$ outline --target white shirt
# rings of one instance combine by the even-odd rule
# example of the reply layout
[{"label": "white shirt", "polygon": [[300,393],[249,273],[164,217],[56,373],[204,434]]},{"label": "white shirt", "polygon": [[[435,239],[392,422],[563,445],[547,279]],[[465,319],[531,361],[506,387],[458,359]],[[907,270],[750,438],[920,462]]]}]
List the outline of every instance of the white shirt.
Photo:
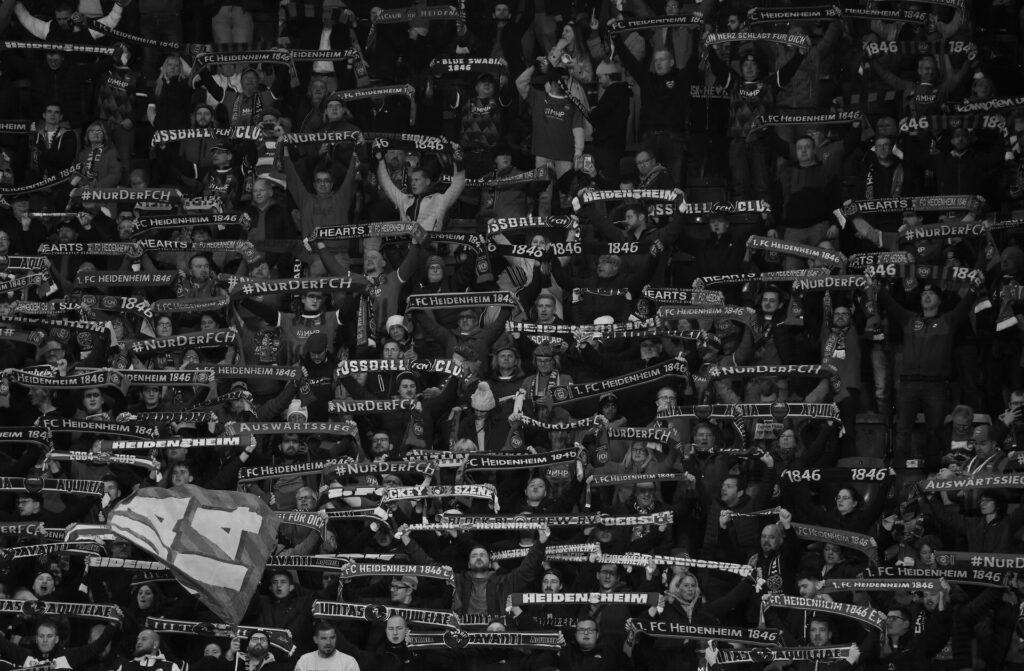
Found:
[{"label": "white shirt", "polygon": [[358,664],[354,657],[340,652],[336,650],[331,656],[326,658],[321,656],[317,651],[310,652],[301,656],[295,666],[295,671],[360,671]]}]

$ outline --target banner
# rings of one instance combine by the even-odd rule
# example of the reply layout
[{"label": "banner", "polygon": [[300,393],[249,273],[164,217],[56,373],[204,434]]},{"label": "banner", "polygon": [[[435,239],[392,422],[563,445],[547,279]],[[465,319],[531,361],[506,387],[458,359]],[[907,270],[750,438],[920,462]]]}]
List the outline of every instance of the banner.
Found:
[{"label": "banner", "polygon": [[572,205],[575,212],[579,211],[583,206],[599,202],[618,201],[624,200],[633,201],[652,201],[673,203],[679,195],[675,191],[667,189],[632,189],[620,190],[600,190],[586,191],[573,198]]},{"label": "banner", "polygon": [[996,98],[983,101],[971,102],[948,102],[944,104],[944,109],[949,112],[964,113],[989,112],[1024,108],[1024,96]]},{"label": "banner", "polygon": [[61,602],[57,601],[0,599],[0,613],[16,615],[24,615],[30,618],[75,618],[101,622],[115,626],[121,623],[123,615],[120,608],[116,605],[104,604]]},{"label": "banner", "polygon": [[283,145],[322,144],[330,144],[351,143],[360,144],[366,141],[361,131],[356,130],[354,131],[326,131],[303,133],[289,133],[281,136],[278,140],[278,144]]},{"label": "banner", "polygon": [[76,374],[65,377],[54,377],[29,371],[14,369],[7,369],[2,372],[1,380],[31,388],[56,389],[87,389],[96,387],[116,389],[124,394],[125,382],[123,375],[119,372],[111,369],[99,369],[93,372]]},{"label": "banner", "polygon": [[317,435],[356,436],[358,432],[357,428],[352,424],[340,422],[239,422],[235,428],[236,431],[253,435],[283,435],[287,434],[310,435]]},{"label": "banner", "polygon": [[64,461],[80,463],[87,463],[97,465],[105,465],[114,464],[142,468],[148,471],[158,471],[161,463],[154,459],[148,459],[133,455],[98,452],[72,451],[65,452],[51,451],[46,456],[47,461]]},{"label": "banner", "polygon": [[887,615],[870,607],[819,599],[815,599],[778,594],[767,594],[762,597],[762,612],[774,607],[795,609],[805,611],[815,611],[854,619],[866,625],[883,631]]},{"label": "banner", "polygon": [[922,492],[939,492],[943,491],[950,492],[985,489],[999,489],[1003,488],[1018,489],[1024,488],[1024,474],[1005,474],[990,476],[965,476],[946,479],[933,478],[920,481],[918,485]]},{"label": "banner", "polygon": [[738,564],[727,562],[661,555],[649,555],[638,553],[629,553],[621,555],[602,553],[600,561],[607,563],[613,563],[625,566],[643,567],[648,565],[651,561],[660,566],[681,566],[693,569],[703,569],[723,571],[746,577],[753,573],[753,567],[747,564]]},{"label": "banner", "polygon": [[869,483],[874,482],[883,482],[895,474],[889,467],[867,468],[835,467],[829,468],[795,469],[783,470],[779,475],[779,479],[791,483],[811,483],[824,482],[838,484],[849,482]]},{"label": "banner", "polygon": [[601,526],[608,527],[673,524],[674,517],[671,510],[644,515],[624,516],[611,516],[603,514],[561,515],[525,515],[503,516],[455,515],[441,515],[437,521],[445,523],[468,524],[474,526],[485,524],[506,524],[514,522],[529,522],[542,524],[552,527],[578,527]]},{"label": "banner", "polygon": [[412,399],[395,399],[393,400],[381,401],[371,400],[329,401],[328,408],[329,413],[344,414],[390,413],[416,409],[419,402]]},{"label": "banner", "polygon": [[976,195],[936,195],[934,196],[924,196],[848,201],[844,202],[843,206],[833,212],[841,226],[845,226],[848,218],[853,216],[867,214],[901,214],[908,211],[921,212],[975,211],[984,203],[984,199]]},{"label": "banner", "polygon": [[803,48],[810,48],[811,44],[808,35],[792,35],[788,33],[772,32],[761,32],[715,33],[705,33],[703,42],[706,47],[737,42],[770,42],[792,47]]},{"label": "banner", "polygon": [[472,485],[426,485],[403,487],[389,487],[384,489],[381,499],[380,505],[384,506],[394,501],[403,500],[413,500],[425,498],[451,498],[460,497],[489,500],[494,510],[498,511],[498,500],[496,488],[491,484],[474,484]]},{"label": "banner", "polygon": [[[561,554],[578,554],[586,556],[600,552],[600,545],[597,543],[582,543],[578,544],[558,545],[546,545],[546,553]],[[501,561],[513,559],[522,559],[528,554],[531,548],[524,547],[499,551],[489,553],[491,561]]]},{"label": "banner", "polygon": [[775,271],[760,273],[746,273],[703,276],[694,280],[693,287],[701,290],[707,286],[742,284],[750,282],[777,283],[793,282],[798,279],[829,276],[832,272],[826,268],[807,268],[788,271]]},{"label": "banner", "polygon": [[347,277],[334,277],[290,279],[246,280],[239,282],[231,288],[229,294],[233,300],[247,297],[279,293],[334,292],[361,291],[366,287],[368,281],[364,277],[350,273]]},{"label": "banner", "polygon": [[828,646],[824,647],[766,648],[760,648],[748,650],[724,649],[714,649],[714,666],[729,664],[753,664],[763,665],[778,661],[800,661],[813,662],[817,667],[819,662],[846,660],[850,653],[852,646]]},{"label": "banner", "polygon": [[689,373],[687,364],[685,359],[675,359],[625,375],[596,382],[556,386],[552,388],[552,396],[556,404],[564,403],[578,399],[617,391],[630,388],[651,382],[678,377],[687,377]]},{"label": "banner", "polygon": [[513,631],[491,632],[466,632],[461,629],[443,633],[408,633],[405,640],[407,647],[411,650],[423,649],[428,650],[434,649],[457,650],[476,648],[522,650],[560,650],[565,644],[563,632],[531,632]]},{"label": "banner", "polygon": [[46,479],[38,477],[21,478],[9,477],[0,477],[0,491],[19,494],[26,492],[30,493],[49,492],[74,495],[96,496],[101,497],[104,493],[104,486],[102,481],[73,479]]},{"label": "banner", "polygon": [[838,125],[859,122],[863,117],[859,111],[839,111],[830,113],[814,114],[768,114],[755,117],[751,124],[748,134],[762,130],[769,127],[788,126],[800,126],[811,125],[815,126],[828,125]]},{"label": "banner", "polygon": [[111,530],[153,555],[171,569],[180,583],[195,594],[215,614],[226,622],[238,624],[259,584],[267,558],[276,546],[278,519],[264,502],[256,496],[247,493],[206,490],[191,484],[170,489],[144,488],[114,506],[107,517]]},{"label": "banner", "polygon": [[145,621],[145,628],[161,633],[193,634],[198,636],[224,638],[240,638],[247,639],[256,632],[266,633],[270,643],[290,657],[296,650],[290,630],[260,626],[236,625],[222,623],[175,620],[162,617],[147,617]]},{"label": "banner", "polygon": [[294,67],[288,49],[268,49],[266,50],[257,50],[233,52],[203,52],[196,56],[193,64],[195,69],[201,69],[211,65],[265,63],[275,65],[282,65]]},{"label": "banner", "polygon": [[242,226],[246,228],[251,227],[252,221],[247,213],[210,213],[208,214],[178,215],[172,215],[148,217],[140,217],[133,222],[133,226],[129,233],[129,237],[135,237],[144,233],[156,230],[170,230],[182,228],[203,227],[211,227]]},{"label": "banner", "polygon": [[391,237],[399,237],[411,235],[416,229],[416,222],[393,221],[395,222],[368,222],[357,224],[339,226],[319,227],[315,228],[307,238],[308,242],[346,240]]},{"label": "banner", "polygon": [[646,285],[642,292],[643,297],[653,300],[661,304],[680,305],[725,305],[724,296],[721,291],[707,290],[664,288],[654,288]]},{"label": "banner", "polygon": [[162,287],[171,285],[178,278],[178,274],[174,272],[155,272],[151,273],[88,271],[81,270],[75,275],[75,287],[121,287],[125,286],[134,287]]},{"label": "banner", "polygon": [[937,568],[933,569],[901,566],[873,566],[866,569],[863,575],[864,578],[872,579],[876,578],[905,580],[918,579],[945,579],[947,582],[985,587],[1003,587],[1007,585],[1011,577],[1016,575],[1017,571],[995,571],[990,569],[976,568]]},{"label": "banner", "polygon": [[261,126],[234,126],[225,128],[208,127],[200,128],[174,129],[163,129],[155,130],[151,142],[151,146],[155,146],[184,140],[197,139],[244,140],[259,142],[263,142],[265,137]]},{"label": "banner", "polygon": [[32,443],[45,448],[50,448],[52,439],[50,433],[44,428],[33,426],[10,426],[0,428],[0,444],[14,443],[19,444],[28,443]]},{"label": "banner", "polygon": [[106,552],[104,545],[91,542],[62,542],[60,543],[50,543],[34,545],[25,545],[0,549],[0,562],[9,562],[19,559],[44,556],[61,553],[65,554],[87,556],[98,556]]},{"label": "banner", "polygon": [[852,591],[893,593],[897,591],[936,591],[941,589],[940,579],[932,578],[915,580],[911,579],[867,578],[850,578],[846,579],[827,579],[821,582],[817,590],[818,594],[828,594],[838,592],[848,592]]},{"label": "banner", "polygon": [[575,462],[585,456],[585,449],[580,447],[556,451],[533,454],[497,453],[470,453],[466,455],[465,470],[510,470],[540,468],[555,464]]},{"label": "banner", "polygon": [[71,191],[70,198],[88,202],[123,201],[166,203],[176,203],[181,201],[182,195],[178,189],[164,188],[131,189],[125,188],[90,188],[80,187]]},{"label": "banner", "polygon": [[[395,149],[425,151],[444,153],[452,152],[454,148],[452,143],[444,137],[405,133],[393,133],[373,132],[364,134],[365,139],[373,141],[373,146],[382,150]],[[410,96],[415,92],[409,84],[404,87],[394,87],[398,88],[405,88],[407,92],[401,93]]]},{"label": "banner", "polygon": [[123,441],[124,440],[100,441],[100,448],[104,450],[119,451],[172,449],[189,449],[203,447],[219,447],[242,448],[247,447],[252,440],[251,436],[243,435],[239,436],[187,437],[176,437],[145,440]]},{"label": "banner", "polygon": [[811,542],[830,543],[864,553],[872,564],[877,563],[878,559],[878,549],[876,539],[869,535],[843,530],[792,522],[791,527],[798,538]]},{"label": "banner", "polygon": [[613,34],[623,32],[646,30],[652,30],[662,28],[689,28],[702,27],[705,22],[703,16],[690,15],[658,16],[636,19],[618,19],[610,21],[607,26],[608,33]]},{"label": "banner", "polygon": [[[532,215],[528,216],[492,219],[487,222],[486,234],[493,237],[498,234],[513,232],[520,232],[528,230],[552,228],[559,229],[567,229],[571,228],[573,221],[570,217],[562,216],[556,216],[540,217]],[[431,240],[435,239],[432,233]]]},{"label": "banner", "polygon": [[755,25],[765,23],[787,23],[795,21],[811,21],[842,20],[844,10],[836,6],[827,5],[823,6],[802,7],[798,9],[758,7],[754,7],[748,10],[745,23],[749,25]]},{"label": "banner", "polygon": [[355,578],[382,576],[400,577],[408,575],[420,578],[427,578],[443,580],[453,585],[455,578],[453,570],[450,566],[440,565],[394,564],[377,563],[373,564],[361,563],[349,563],[342,567],[338,573],[339,577],[344,580]]},{"label": "banner", "polygon": [[133,341],[130,346],[130,351],[134,354],[140,356],[189,349],[197,349],[226,347],[235,345],[238,335],[233,328],[210,331],[201,331],[160,338]]},{"label": "banner", "polygon": [[[244,466],[239,470],[238,479],[239,483],[245,483],[285,476],[294,475],[298,476],[305,475],[321,475],[325,469],[336,464],[335,459],[326,461],[304,462],[292,464],[284,464],[272,466]],[[237,436],[234,440],[240,440]]]},{"label": "banner", "polygon": [[837,269],[845,260],[845,256],[837,251],[825,249],[815,246],[791,242],[782,239],[759,236],[750,236],[747,240],[747,246],[748,250],[775,252],[782,254],[816,261]]},{"label": "banner", "polygon": [[900,240],[908,242],[927,239],[958,237],[976,237],[988,235],[989,230],[986,222],[963,222],[957,223],[923,224],[905,227],[900,236]]},{"label": "banner", "polygon": [[157,428],[127,423],[86,420],[78,420],[61,418],[51,419],[43,417],[41,422],[45,428],[52,433],[82,433],[108,435],[135,438],[156,438],[159,434]]},{"label": "banner", "polygon": [[508,70],[507,62],[502,58],[491,58],[449,57],[447,58],[436,58],[431,61],[430,66],[431,74],[435,77],[468,73],[488,73],[498,77],[502,74],[507,74]]},{"label": "banner", "polygon": [[518,606],[541,604],[583,604],[604,603],[627,604],[637,606],[656,606],[661,595],[656,592],[643,592],[639,593],[623,592],[582,592],[570,593],[511,593],[511,605]]},{"label": "banner", "polygon": [[413,294],[408,297],[406,307],[407,312],[415,310],[433,310],[483,306],[518,307],[518,303],[514,295],[507,291],[493,291],[489,292],[470,292],[423,294]]},{"label": "banner", "polygon": [[114,46],[102,46],[94,44],[80,44],[49,42],[32,42],[5,40],[0,42],[0,47],[6,50],[30,50],[56,52],[94,54],[113,56],[117,50]]},{"label": "banner", "polygon": [[751,645],[781,646],[783,642],[782,630],[775,629],[756,629],[735,627],[688,625],[675,622],[629,618],[626,623],[627,630],[658,638],[688,639],[707,639],[740,643]]},{"label": "banner", "polygon": [[671,429],[651,427],[609,427],[606,432],[609,439],[614,440],[626,440],[635,441],[658,442],[664,444],[676,443],[680,442],[680,438],[677,433]]},{"label": "banner", "polygon": [[177,370],[140,370],[133,369],[122,371],[129,386],[185,386],[208,385],[215,382],[216,378],[213,370],[207,369]]},{"label": "banner", "polygon": [[336,375],[350,375],[356,373],[383,372],[403,372],[408,371],[420,373],[437,373],[459,377],[467,376],[467,371],[458,363],[452,360],[446,359],[431,360],[427,359],[416,359],[410,362],[405,359],[346,359],[339,362],[336,371]]},{"label": "banner", "polygon": [[418,624],[436,626],[448,628],[458,628],[459,624],[458,616],[450,611],[443,611],[387,606],[379,604],[366,604],[316,600],[313,604],[312,614],[314,618],[333,619],[348,619],[382,623],[392,616],[401,616],[409,625]]}]

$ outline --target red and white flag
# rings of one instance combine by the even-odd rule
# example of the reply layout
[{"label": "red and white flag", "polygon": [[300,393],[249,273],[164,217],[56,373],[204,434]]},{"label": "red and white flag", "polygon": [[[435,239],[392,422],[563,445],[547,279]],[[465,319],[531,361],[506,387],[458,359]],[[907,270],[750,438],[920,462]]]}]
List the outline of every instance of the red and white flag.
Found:
[{"label": "red and white flag", "polygon": [[191,485],[170,488],[144,488],[114,507],[107,518],[111,530],[148,552],[167,566],[182,585],[196,594],[202,602],[227,623],[238,624],[243,616],[262,576],[267,559],[275,546],[279,521],[268,506],[256,496],[241,492],[210,490]]}]

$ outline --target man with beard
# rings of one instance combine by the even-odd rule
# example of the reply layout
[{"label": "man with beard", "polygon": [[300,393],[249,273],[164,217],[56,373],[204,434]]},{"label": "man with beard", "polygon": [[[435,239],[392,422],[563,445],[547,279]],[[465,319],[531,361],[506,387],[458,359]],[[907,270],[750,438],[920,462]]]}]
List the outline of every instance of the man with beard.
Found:
[{"label": "man with beard", "polygon": [[[764,594],[786,594],[793,595],[797,593],[797,589],[795,577],[800,557],[800,547],[795,534],[791,529],[792,515],[787,509],[779,509],[779,522],[766,525],[762,530],[760,538],[760,551],[751,557],[747,563],[753,566],[758,579],[765,581]],[[748,623],[757,623],[759,603],[755,600],[750,603],[747,614]],[[724,547],[730,551],[728,543],[724,543]]]},{"label": "man with beard", "polygon": [[[420,379],[416,373],[406,371],[399,374],[397,378],[398,390],[397,399],[411,402],[411,407],[397,412],[371,416],[371,421],[378,423],[374,430],[387,435],[390,443],[399,447],[399,451],[394,458],[399,458],[410,447],[433,449],[436,420],[447,417],[456,400],[459,387],[458,380],[453,376],[449,377],[440,393],[431,392],[423,395],[419,395]],[[355,400],[377,400],[350,375],[339,377],[339,382]]]},{"label": "man with beard", "polygon": [[182,666],[164,656],[160,649],[161,640],[159,634],[149,629],[144,629],[138,633],[134,649],[134,656],[132,660],[121,665],[116,671],[182,671]]},{"label": "man with beard", "polygon": [[[551,534],[550,529],[545,525],[538,530],[538,538],[518,567],[510,572],[493,570],[489,550],[480,544],[470,550],[467,570],[456,573],[452,610],[460,614],[492,614],[502,612],[510,594],[524,591],[527,585],[531,584],[540,568],[546,549],[546,544]],[[438,563],[410,537],[407,526],[403,525],[397,532],[409,556],[415,563],[430,565]]]},{"label": "man with beard", "polygon": [[[294,667],[286,661],[277,661],[274,654],[269,650],[269,636],[265,631],[257,630],[249,635],[245,653],[241,651],[241,637],[232,638],[229,648],[226,652],[224,658],[228,662],[233,663],[235,667],[242,671],[291,671]],[[241,667],[235,662],[236,658],[242,663]]]},{"label": "man with beard", "polygon": [[336,649],[337,643],[337,630],[334,624],[322,620],[317,626],[315,639],[316,649],[301,656],[295,666],[295,671],[360,671],[360,667],[355,658]]},{"label": "man with beard", "polygon": [[[272,491],[271,504],[275,509],[284,510],[292,510],[296,504],[296,498],[303,486],[311,486],[315,484],[314,476],[286,475],[274,479]],[[299,464],[308,462],[309,458],[298,434],[292,433],[287,433],[282,436],[273,460],[275,466],[295,466]]]},{"label": "man with beard", "polygon": [[[193,180],[198,180],[201,174],[213,165],[212,147],[221,141],[211,137],[185,139],[180,142],[176,167],[181,176]],[[215,128],[214,109],[204,102],[195,106],[192,115],[192,127],[196,129]],[[154,165],[159,165],[160,161],[154,161]]]}]

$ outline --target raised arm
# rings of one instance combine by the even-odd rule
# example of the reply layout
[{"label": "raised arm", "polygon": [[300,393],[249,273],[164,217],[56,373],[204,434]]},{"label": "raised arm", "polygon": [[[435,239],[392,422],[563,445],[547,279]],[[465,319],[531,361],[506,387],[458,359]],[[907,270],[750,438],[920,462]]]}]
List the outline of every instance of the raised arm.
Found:
[{"label": "raised arm", "polygon": [[21,2],[17,2],[14,9],[15,14],[22,25],[27,31],[40,40],[46,40],[48,35],[51,23],[50,21],[44,21],[33,16],[25,7]]}]

